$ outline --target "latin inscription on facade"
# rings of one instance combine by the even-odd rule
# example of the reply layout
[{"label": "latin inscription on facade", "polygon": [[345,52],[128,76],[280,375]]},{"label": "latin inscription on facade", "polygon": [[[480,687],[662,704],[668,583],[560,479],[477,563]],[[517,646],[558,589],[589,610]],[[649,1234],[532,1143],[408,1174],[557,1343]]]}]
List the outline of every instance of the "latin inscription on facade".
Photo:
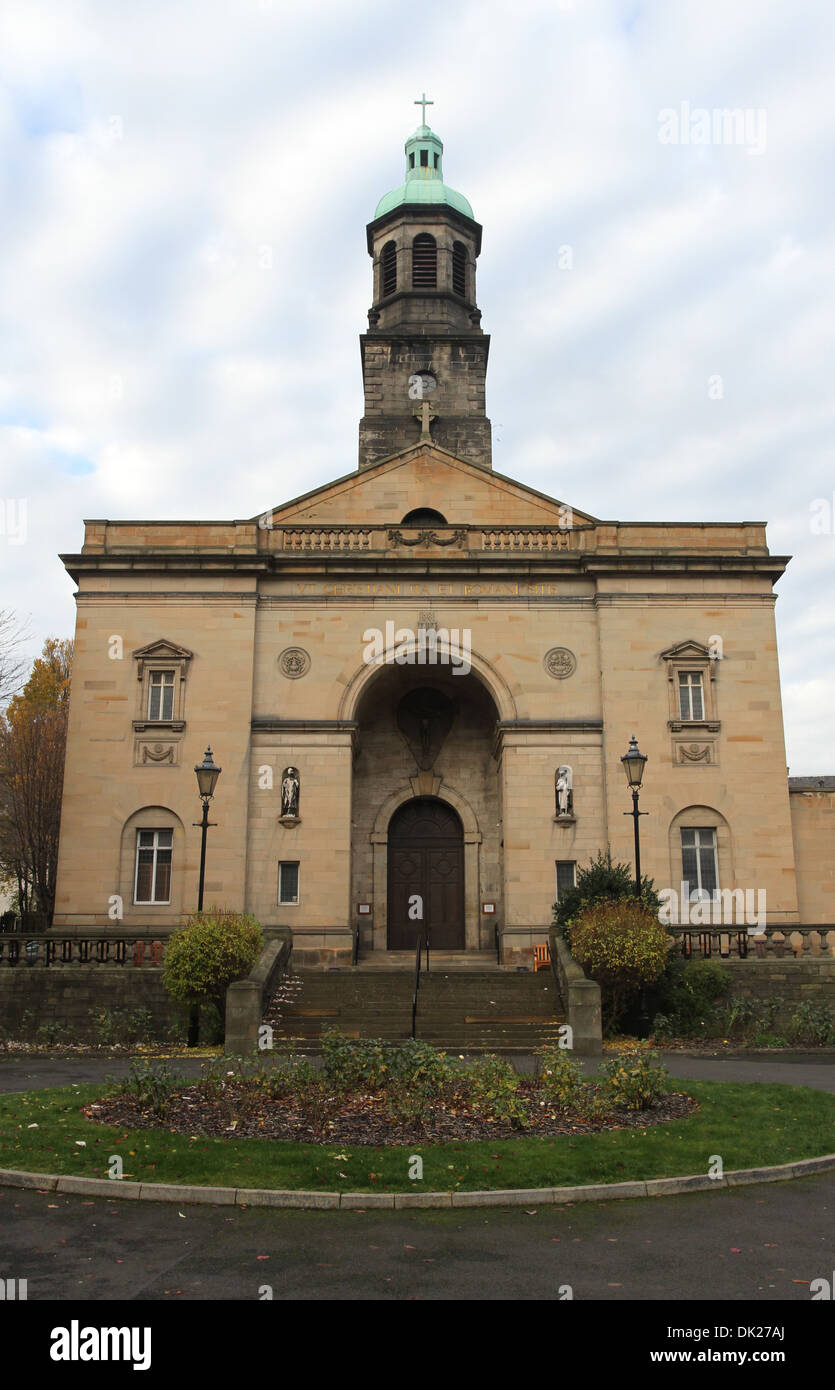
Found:
[{"label": "latin inscription on facade", "polygon": [[290,586],[289,591],[293,596],[314,597],[429,597],[440,598],[519,597],[524,598],[563,595],[566,587],[556,582],[500,581],[491,582],[471,581],[396,582],[355,581],[297,581]]}]

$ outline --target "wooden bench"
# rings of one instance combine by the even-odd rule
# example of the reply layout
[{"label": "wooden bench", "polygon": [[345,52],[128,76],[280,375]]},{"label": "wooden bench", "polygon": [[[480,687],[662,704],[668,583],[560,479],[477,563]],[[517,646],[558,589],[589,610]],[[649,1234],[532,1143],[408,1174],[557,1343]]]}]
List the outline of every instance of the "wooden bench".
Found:
[{"label": "wooden bench", "polygon": [[550,966],[550,952],[549,945],[534,945],[534,971],[537,972],[542,969],[548,969]]}]

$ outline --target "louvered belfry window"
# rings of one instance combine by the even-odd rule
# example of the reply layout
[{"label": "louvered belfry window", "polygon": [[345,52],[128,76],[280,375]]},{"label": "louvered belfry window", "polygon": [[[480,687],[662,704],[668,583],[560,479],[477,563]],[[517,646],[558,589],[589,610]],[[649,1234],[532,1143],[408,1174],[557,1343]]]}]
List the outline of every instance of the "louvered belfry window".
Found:
[{"label": "louvered belfry window", "polygon": [[394,293],[397,287],[397,253],[395,241],[389,241],[384,245],[382,253],[382,296],[387,296]]},{"label": "louvered belfry window", "polygon": [[466,248],[461,242],[455,241],[453,245],[452,264],[452,282],[453,292],[462,297],[466,297]]},{"label": "louvered belfry window", "polygon": [[437,251],[435,239],[430,234],[420,234],[414,238],[413,247],[413,253],[412,284],[414,289],[435,289],[437,284]]}]

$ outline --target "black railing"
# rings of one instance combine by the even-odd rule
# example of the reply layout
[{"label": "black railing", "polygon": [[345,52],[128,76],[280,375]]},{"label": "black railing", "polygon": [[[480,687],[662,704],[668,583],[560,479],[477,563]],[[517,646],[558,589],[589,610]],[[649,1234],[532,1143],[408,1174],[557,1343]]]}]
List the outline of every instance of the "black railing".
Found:
[{"label": "black railing", "polygon": [[356,966],[358,962],[360,946],[360,929],[359,925],[356,925],[354,931],[352,941],[352,966]]},{"label": "black railing", "polygon": [[413,1040],[416,1035],[416,1023],[418,996],[420,986],[421,966],[421,955],[425,945],[426,957],[426,971],[429,972],[430,966],[430,950],[429,937],[428,933],[419,937],[416,944],[414,987],[412,1005],[411,1036]]},{"label": "black railing", "polygon": [[498,922],[495,922],[494,927],[494,941],[497,961],[497,965],[501,965],[501,944],[500,931]]}]

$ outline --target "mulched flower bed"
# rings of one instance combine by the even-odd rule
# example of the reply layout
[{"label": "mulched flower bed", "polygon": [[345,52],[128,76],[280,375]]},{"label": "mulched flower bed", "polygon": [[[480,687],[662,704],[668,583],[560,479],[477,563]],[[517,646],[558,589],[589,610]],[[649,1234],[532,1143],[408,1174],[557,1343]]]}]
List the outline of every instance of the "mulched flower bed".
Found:
[{"label": "mulched flower bed", "polygon": [[154,1115],[150,1107],[124,1095],[107,1096],[83,1110],[90,1121],[132,1129],[163,1128],[174,1133],[215,1137],[245,1137],[376,1146],[457,1140],[478,1140],[588,1133],[629,1128],[642,1128],[692,1116],[699,1108],[694,1098],[682,1093],[668,1092],[649,1110],[637,1112],[617,1107],[603,1121],[589,1121],[543,1103],[537,1083],[521,1081],[517,1095],[525,1107],[527,1123],[524,1129],[474,1113],[466,1096],[454,1096],[435,1104],[426,1123],[400,1119],[389,1112],[390,1099],[383,1094],[332,1093],[309,1114],[294,1099],[269,1100],[234,1082],[226,1084],[221,1100],[206,1100],[197,1084],[172,1092],[163,1115]]}]

